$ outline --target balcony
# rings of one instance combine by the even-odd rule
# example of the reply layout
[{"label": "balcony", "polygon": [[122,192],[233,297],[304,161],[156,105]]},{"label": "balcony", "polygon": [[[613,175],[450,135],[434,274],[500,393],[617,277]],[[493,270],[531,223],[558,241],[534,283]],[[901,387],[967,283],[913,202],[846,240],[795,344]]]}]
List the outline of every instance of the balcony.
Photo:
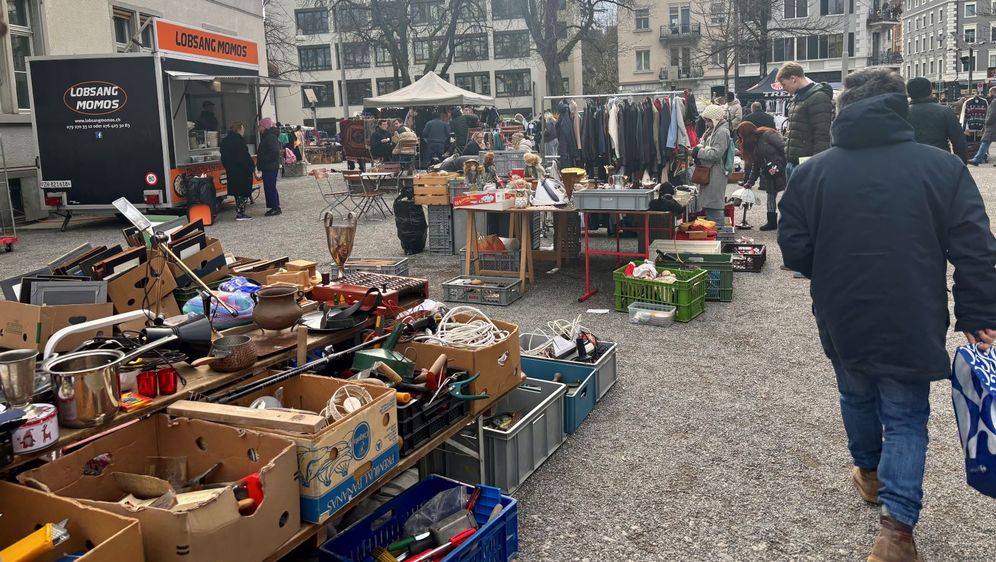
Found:
[{"label": "balcony", "polygon": [[660,70],[657,78],[661,81],[669,81],[692,80],[698,79],[704,77],[704,68],[701,66],[688,65],[690,66],[671,66]]},{"label": "balcony", "polygon": [[879,66],[900,67],[903,61],[903,57],[901,53],[895,52],[886,52],[875,55],[868,58],[868,66]]},{"label": "balcony", "polygon": [[867,20],[867,25],[872,28],[879,27],[900,26],[903,8],[901,2],[897,1],[895,2],[884,2],[881,6],[873,7],[869,12]]},{"label": "balcony", "polygon": [[681,40],[696,40],[701,37],[701,23],[689,23],[687,24],[666,25],[660,26],[660,41],[663,42]]}]

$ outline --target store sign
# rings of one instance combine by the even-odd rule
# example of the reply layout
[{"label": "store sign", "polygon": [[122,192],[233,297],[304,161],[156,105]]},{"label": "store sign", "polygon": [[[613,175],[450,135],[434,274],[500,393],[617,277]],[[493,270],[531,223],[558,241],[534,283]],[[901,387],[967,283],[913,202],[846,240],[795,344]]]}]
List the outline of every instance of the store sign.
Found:
[{"label": "store sign", "polygon": [[155,23],[156,44],[159,51],[178,53],[253,65],[259,65],[258,45],[254,42],[157,19]]},{"label": "store sign", "polygon": [[65,90],[63,97],[64,104],[72,111],[79,114],[92,116],[105,115],[117,112],[124,107],[128,99],[127,93],[123,88],[116,84],[104,81],[86,81],[74,84]]}]

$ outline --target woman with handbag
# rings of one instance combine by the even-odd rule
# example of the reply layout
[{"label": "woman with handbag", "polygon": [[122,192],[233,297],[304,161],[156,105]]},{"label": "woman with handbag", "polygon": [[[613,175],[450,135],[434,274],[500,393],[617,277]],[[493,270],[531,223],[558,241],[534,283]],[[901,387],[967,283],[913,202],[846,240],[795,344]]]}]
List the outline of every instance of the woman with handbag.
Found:
[{"label": "woman with handbag", "polygon": [[725,112],[719,105],[710,105],[703,110],[701,114],[706,123],[706,129],[697,147],[693,148],[692,155],[696,165],[693,171],[691,181],[699,186],[699,201],[708,219],[717,222],[717,226],[723,226],[725,217],[725,198],[728,174],[732,169],[732,156],[731,133],[725,122]]},{"label": "woman with handbag", "polygon": [[747,188],[752,188],[754,183],[760,179],[760,188],[767,193],[767,223],[759,228],[763,231],[777,230],[777,194],[785,189],[787,181],[785,169],[787,164],[784,141],[776,130],[765,127],[759,127],[748,121],[743,121],[737,128],[737,134],[741,142],[741,153],[745,161],[746,176],[741,185]]}]

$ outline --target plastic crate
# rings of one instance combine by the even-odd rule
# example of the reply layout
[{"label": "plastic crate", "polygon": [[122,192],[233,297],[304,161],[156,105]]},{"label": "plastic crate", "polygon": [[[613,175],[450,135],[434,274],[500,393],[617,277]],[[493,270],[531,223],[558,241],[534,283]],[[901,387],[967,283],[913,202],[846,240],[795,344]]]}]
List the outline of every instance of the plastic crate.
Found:
[{"label": "plastic crate", "polygon": [[669,326],[673,323],[676,310],[676,306],[663,304],[636,302],[632,302],[628,308],[630,323],[665,327]]},{"label": "plastic crate", "polygon": [[[616,382],[618,377],[616,352],[617,348],[616,343],[606,340],[599,340],[595,353],[597,360],[593,363],[574,361],[570,359],[564,359],[533,357],[529,358],[541,361],[549,361],[555,363],[567,363],[573,365],[593,366],[596,370],[596,379],[597,401],[601,400]],[[524,350],[535,349],[549,340],[549,336],[532,333],[520,334],[520,348]]]},{"label": "plastic crate", "polygon": [[453,234],[453,224],[452,207],[445,205],[434,205],[428,207],[428,212],[427,231],[429,235],[446,236],[452,238]]},{"label": "plastic crate", "polygon": [[[478,276],[459,276],[443,283],[443,300],[450,302],[468,303],[478,305],[490,305],[507,306],[521,297],[522,291],[522,284],[520,280],[513,278]],[[483,283],[477,285],[468,284],[472,280],[479,280]]]},{"label": "plastic crate", "polygon": [[[408,258],[389,257],[383,258],[370,258],[357,257],[347,259],[344,268],[346,274],[358,271],[380,273],[380,274],[402,276],[409,276],[409,267],[410,263]],[[332,261],[331,268],[331,274],[333,278],[337,276],[337,265]],[[372,263],[374,262],[391,262],[389,263]]]},{"label": "plastic crate", "polygon": [[[525,167],[524,157],[525,153],[518,151],[493,151],[494,155],[494,162],[498,176],[508,176],[512,169]],[[482,163],[484,157],[482,153],[481,159]]]},{"label": "plastic crate", "polygon": [[434,234],[430,233],[428,236],[428,249],[430,254],[437,255],[453,255],[453,243],[452,236],[446,235]]},{"label": "plastic crate", "polygon": [[731,254],[733,258],[732,264],[734,271],[759,272],[762,270],[766,260],[766,246],[762,244],[733,243],[724,245],[722,250],[724,253]]},{"label": "plastic crate", "polygon": [[441,393],[430,405],[426,398],[413,398],[408,404],[399,404],[397,408],[398,414],[398,433],[401,440],[400,456],[404,457],[423,445],[456,422],[464,418],[468,411],[467,401],[453,399],[448,393]]},{"label": "plastic crate", "polygon": [[[406,520],[420,508],[439,493],[452,488],[464,486],[470,494],[474,487],[436,475],[430,475],[396,497],[385,503],[319,548],[319,561],[324,562],[357,562],[369,560],[372,551],[402,538]],[[482,492],[474,509],[474,516],[479,526],[478,530],[465,542],[439,560],[443,562],[510,562],[518,557],[517,503],[514,498],[502,495],[498,489],[488,486],[479,486]],[[497,517],[489,521],[490,512],[500,503],[502,507]]]},{"label": "plastic crate", "polygon": [[620,312],[628,312],[628,305],[633,302],[642,302],[673,305],[677,307],[675,318],[676,322],[689,322],[704,312],[707,275],[705,270],[694,271],[657,267],[658,272],[668,269],[674,273],[678,280],[671,285],[655,281],[625,277],[626,265],[612,272],[615,285],[615,309]]},{"label": "plastic crate", "polygon": [[567,385],[564,402],[564,429],[567,434],[573,434],[594,408],[597,396],[595,369],[590,365],[550,362],[522,356],[520,364],[522,371],[528,378],[552,381],[559,374],[560,380],[554,382],[560,382]]},{"label": "plastic crate", "polygon": [[707,280],[706,301],[732,302],[733,298],[733,256],[729,254],[664,253],[659,252],[656,261],[656,265],[669,268],[686,269],[702,268],[710,273]]},{"label": "plastic crate", "polygon": [[649,210],[651,201],[658,190],[654,189],[588,189],[574,192],[572,198],[575,208],[582,211],[615,210],[629,210],[644,211]]},{"label": "plastic crate", "polygon": [[[515,250],[513,251],[479,251],[478,256],[481,269],[486,270],[508,272],[517,272],[520,268],[520,251]],[[461,265],[465,259],[466,249],[461,247],[460,253]]]},{"label": "plastic crate", "polygon": [[[510,493],[516,489],[559,448],[566,438],[564,427],[564,416],[566,385],[527,377],[526,381],[496,403],[494,410],[495,414],[518,412],[525,413],[507,431],[484,426],[485,474],[487,484],[497,486]],[[478,461],[441,448],[432,453],[433,466],[451,478],[477,481],[479,473]],[[455,440],[474,449],[475,435],[458,434]]]}]

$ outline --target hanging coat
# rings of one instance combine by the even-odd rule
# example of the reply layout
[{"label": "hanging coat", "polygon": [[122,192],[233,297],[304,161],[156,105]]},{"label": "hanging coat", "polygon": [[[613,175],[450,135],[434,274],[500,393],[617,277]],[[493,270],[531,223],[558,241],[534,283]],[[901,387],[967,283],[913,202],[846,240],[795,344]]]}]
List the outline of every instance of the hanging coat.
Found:
[{"label": "hanging coat", "polygon": [[582,144],[580,133],[580,116],[577,104],[572,98],[569,103],[573,120],[576,144],[577,150],[580,151]]},{"label": "hanging coat", "polygon": [[660,133],[660,113],[661,107],[660,100],[657,99],[652,102],[653,122],[653,136],[652,141],[655,158],[658,162],[662,162],[661,154]]},{"label": "hanging coat", "polygon": [[660,148],[662,155],[662,162],[669,161],[672,151],[668,147],[668,137],[671,120],[671,106],[666,97],[663,101],[660,114]]},{"label": "hanging coat", "polygon": [[619,146],[619,107],[617,103],[613,102],[610,107],[608,113],[608,122],[607,126],[609,139],[611,148],[615,153],[617,157],[620,155]]},{"label": "hanging coat", "polygon": [[571,166],[576,158],[578,150],[574,128],[574,121],[571,115],[569,106],[564,100],[558,105],[559,115],[557,126],[557,131],[559,158],[559,163],[561,167]]}]

